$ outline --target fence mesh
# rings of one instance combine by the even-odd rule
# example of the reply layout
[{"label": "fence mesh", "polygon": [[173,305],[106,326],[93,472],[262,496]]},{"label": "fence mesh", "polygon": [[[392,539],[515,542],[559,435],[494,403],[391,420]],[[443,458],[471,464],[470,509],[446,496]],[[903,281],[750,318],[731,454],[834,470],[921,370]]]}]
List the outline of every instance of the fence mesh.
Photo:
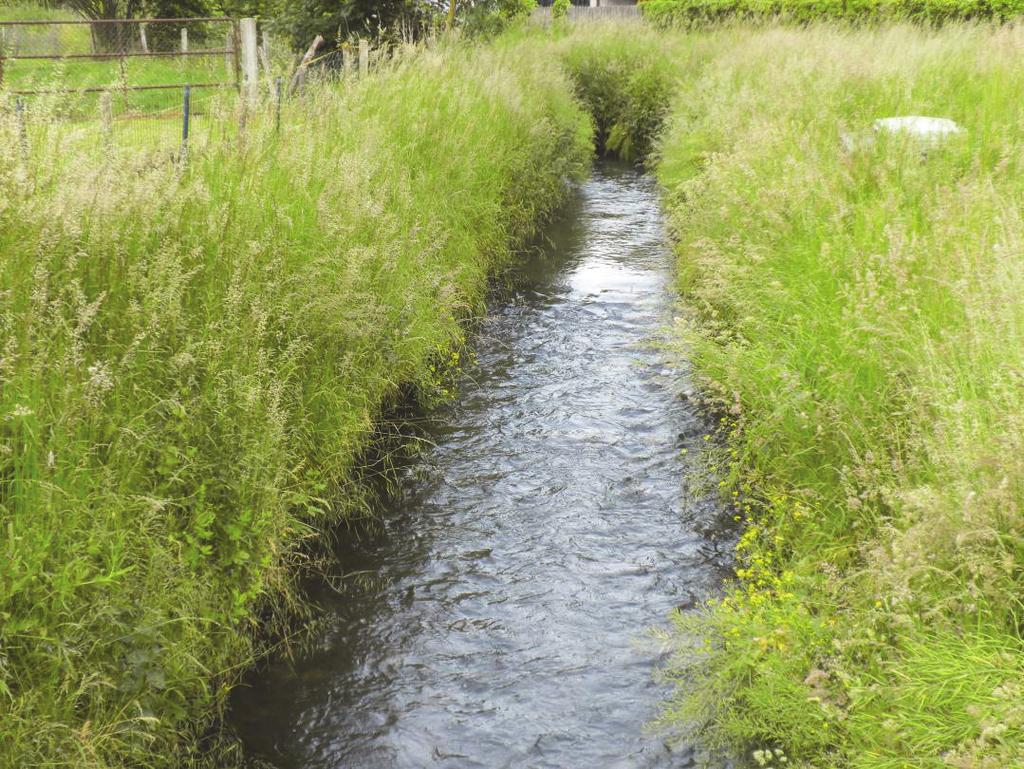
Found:
[{"label": "fence mesh", "polygon": [[187,87],[191,141],[202,141],[212,124],[208,119],[218,105],[237,98],[236,89],[239,82],[238,29],[234,19],[138,19],[84,22],[78,21],[0,22],[0,83],[7,109],[13,112],[28,142],[53,140],[56,131],[63,142],[173,150],[183,139]]},{"label": "fence mesh", "polygon": [[[0,21],[0,116],[23,157],[48,152],[113,151],[156,153],[175,160],[201,150],[215,142],[233,142],[254,129],[285,131],[291,103],[313,97],[325,87],[344,87],[374,70],[396,65],[417,49],[412,43],[373,47],[364,39],[332,45],[326,43],[302,60],[282,41],[275,43],[266,35],[252,35],[255,21],[227,19],[141,19],[94,22],[68,21]],[[242,55],[246,23],[250,28],[245,48],[251,55]],[[249,72],[243,76],[243,59],[248,61]]]}]

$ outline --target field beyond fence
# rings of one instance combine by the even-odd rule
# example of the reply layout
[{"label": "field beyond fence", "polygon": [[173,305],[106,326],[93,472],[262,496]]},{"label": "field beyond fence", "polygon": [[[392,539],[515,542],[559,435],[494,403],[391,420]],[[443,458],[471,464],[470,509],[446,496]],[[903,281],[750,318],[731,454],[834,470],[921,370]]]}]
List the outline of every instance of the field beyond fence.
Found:
[{"label": "field beyond fence", "polygon": [[309,71],[328,78],[367,72],[370,64],[388,56],[388,51],[372,51],[366,41],[321,55],[324,39],[317,38],[297,66],[288,47],[258,29],[256,20],[224,17],[85,21],[59,20],[0,21],[0,107],[16,117],[23,154],[58,140],[62,146],[115,148],[167,151],[179,158],[191,146],[237,136],[253,107],[270,108],[279,125],[283,99],[304,89]]},{"label": "field beyond fence", "polygon": [[26,143],[43,140],[49,128],[59,126],[63,133],[87,142],[98,141],[135,146],[171,146],[181,137],[187,92],[190,118],[198,124],[209,114],[219,92],[237,90],[241,84],[240,35],[238,20],[228,18],[184,18],[80,21],[64,20],[0,21],[0,83],[7,108],[16,110]]}]

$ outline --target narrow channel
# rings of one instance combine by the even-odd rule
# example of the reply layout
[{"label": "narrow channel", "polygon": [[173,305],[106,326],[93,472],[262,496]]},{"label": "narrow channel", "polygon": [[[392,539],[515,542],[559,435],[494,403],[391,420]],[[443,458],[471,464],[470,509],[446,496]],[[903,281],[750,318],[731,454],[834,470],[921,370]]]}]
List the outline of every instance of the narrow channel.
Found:
[{"label": "narrow channel", "polygon": [[670,363],[656,343],[673,313],[672,267],[654,182],[634,169],[602,162],[547,232],[548,245],[522,265],[515,291],[483,321],[456,399],[432,411],[424,435],[431,445],[403,470],[399,489],[382,513],[382,533],[348,546],[341,567],[374,575],[363,587],[325,599],[330,615],[327,632],[298,660],[270,664],[235,693],[230,719],[249,757],[279,769],[472,768],[590,769],[691,766],[693,755],[644,730],[667,692],[653,677],[663,650],[644,638],[647,628],[664,625],[673,606],[689,605],[716,590],[729,566],[730,537],[716,535],[723,514],[713,496],[684,493],[684,483],[707,428],[703,416],[679,394],[687,389],[686,372]]}]

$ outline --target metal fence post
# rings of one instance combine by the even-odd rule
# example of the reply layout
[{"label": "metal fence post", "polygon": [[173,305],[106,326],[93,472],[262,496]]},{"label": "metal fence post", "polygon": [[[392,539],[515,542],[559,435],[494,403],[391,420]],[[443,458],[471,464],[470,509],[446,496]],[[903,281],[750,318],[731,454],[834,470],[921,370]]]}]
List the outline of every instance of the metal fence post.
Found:
[{"label": "metal fence post", "polygon": [[181,159],[182,164],[187,161],[189,136],[190,130],[190,85],[184,86],[183,109],[182,136]]},{"label": "metal fence post", "polygon": [[279,76],[275,80],[276,111],[275,120],[275,130],[278,134],[280,131],[281,117],[281,110],[283,94],[283,78]]}]

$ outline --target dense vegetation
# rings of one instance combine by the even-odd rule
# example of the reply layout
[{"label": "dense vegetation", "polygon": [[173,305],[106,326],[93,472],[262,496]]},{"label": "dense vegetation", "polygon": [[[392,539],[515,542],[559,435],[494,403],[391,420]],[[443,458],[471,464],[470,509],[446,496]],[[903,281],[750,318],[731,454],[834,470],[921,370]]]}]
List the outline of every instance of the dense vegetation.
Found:
[{"label": "dense vegetation", "polygon": [[[44,12],[33,11],[30,18],[38,19],[63,11],[80,18],[93,19],[155,18],[166,19],[229,16],[258,18],[276,33],[287,38],[296,50],[304,50],[316,35],[321,35],[329,47],[357,37],[367,37],[406,41],[447,26],[450,3],[446,0],[434,3],[417,0],[248,0],[40,0],[8,0],[8,5],[45,6]],[[536,7],[536,0],[472,0],[455,3],[456,22],[471,33],[493,34]],[[0,10],[0,19],[8,15]]]},{"label": "dense vegetation", "polygon": [[[720,601],[678,617],[672,674],[680,685],[663,723],[762,766],[992,769],[1024,765],[1024,655],[1020,633],[1024,548],[1024,381],[1021,142],[1024,33],[984,26],[785,27],[739,26],[697,33],[601,30],[509,38],[489,47],[421,54],[345,91],[330,88],[291,108],[279,137],[258,114],[231,144],[214,143],[181,174],[128,152],[107,158],[60,151],[67,137],[56,130],[24,161],[15,123],[0,122],[0,538],[0,763],[100,766],[181,762],[201,722],[254,651],[255,632],[288,601],[302,543],[357,509],[358,493],[350,482],[375,418],[405,383],[428,395],[463,337],[459,318],[480,308],[486,281],[584,165],[593,118],[599,149],[650,162],[660,179],[679,256],[680,340],[721,423],[721,447],[709,449],[743,532],[737,581]],[[967,132],[937,147],[871,132],[875,117],[927,113],[956,119]],[[651,0],[647,15],[670,10],[695,6]]]},{"label": "dense vegetation", "polygon": [[[709,59],[700,76],[688,78],[663,141],[658,169],[679,250],[679,279],[688,309],[679,328],[714,408],[724,416],[723,489],[747,527],[740,545],[739,585],[706,612],[680,617],[679,700],[665,720],[697,727],[704,738],[772,766],[789,765],[883,769],[1024,767],[1024,650],[1021,639],[1024,548],[1024,303],[1022,136],[1024,70],[1019,29],[949,27],[935,33],[908,26],[860,32],[820,27],[701,35]],[[873,119],[902,113],[953,117],[967,132],[938,147],[870,131]]]},{"label": "dense vegetation", "polygon": [[480,308],[489,276],[545,211],[556,205],[588,156],[590,125],[555,63],[513,51],[466,50],[422,55],[342,91],[332,88],[290,107],[281,136],[252,114],[245,136],[195,154],[184,173],[143,154],[65,151],[58,128],[23,161],[16,123],[5,114],[0,128],[0,519],[0,766],[154,766],[182,761],[202,724],[194,719],[220,702],[227,684],[253,655],[253,636],[270,603],[286,604],[302,541],[354,511],[355,493],[347,485],[382,407],[406,384],[429,394],[463,338],[459,318]]},{"label": "dense vegetation", "polygon": [[932,24],[957,21],[1010,20],[1024,13],[1024,3],[1019,0],[641,0],[641,7],[645,17],[659,26],[673,28],[686,28],[711,24],[746,22],[772,22],[780,20],[801,23],[831,20],[843,20],[857,23],[914,21]]}]

